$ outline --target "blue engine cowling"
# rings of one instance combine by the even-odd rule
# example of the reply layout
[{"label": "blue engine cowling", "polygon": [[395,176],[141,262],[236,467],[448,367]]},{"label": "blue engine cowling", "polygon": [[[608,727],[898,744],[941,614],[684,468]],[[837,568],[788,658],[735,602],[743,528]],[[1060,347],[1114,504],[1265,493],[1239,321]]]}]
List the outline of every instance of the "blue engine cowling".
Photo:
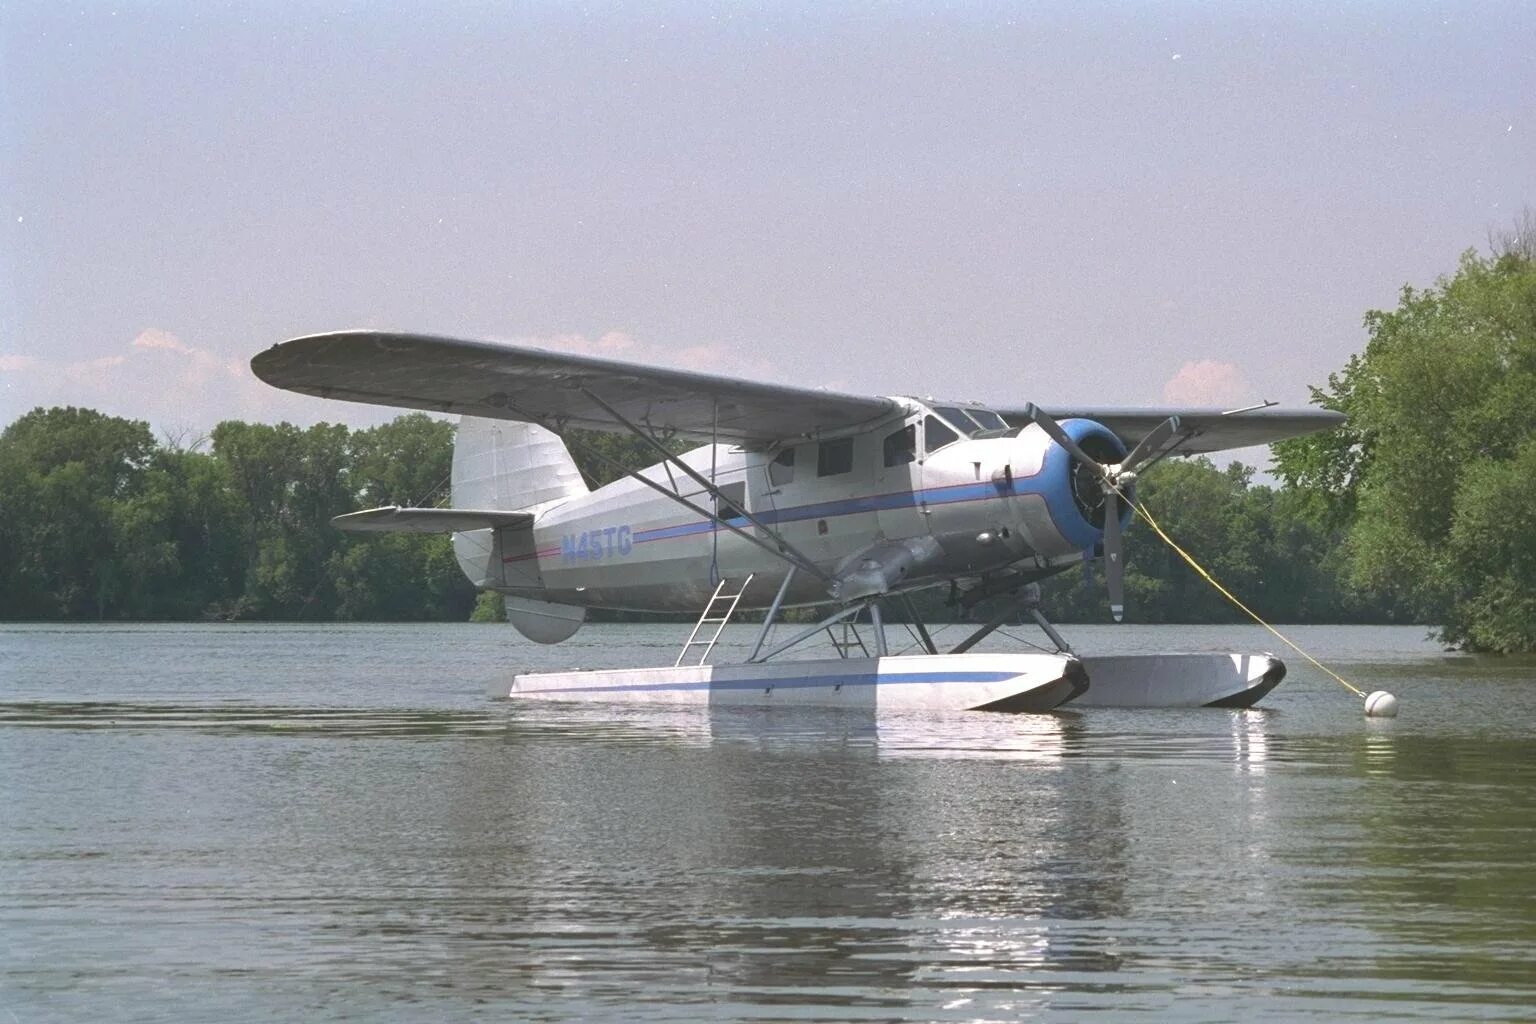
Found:
[{"label": "blue engine cowling", "polygon": [[[1038,427],[1029,426],[1016,437],[1017,465],[1039,468],[1017,483],[1017,493],[1034,493],[1044,500],[1051,529],[1045,532],[1037,521],[1030,531],[1037,553],[1051,561],[1080,556],[1083,551],[1097,550],[1102,541],[1106,498],[1098,477]],[[1088,419],[1065,419],[1059,425],[1089,455],[1102,464],[1115,465],[1123,461],[1128,452],[1122,440],[1104,425]],[[1128,527],[1133,516],[1130,506],[1121,503],[1121,527]],[[1124,489],[1128,497],[1134,498],[1134,483]]]}]

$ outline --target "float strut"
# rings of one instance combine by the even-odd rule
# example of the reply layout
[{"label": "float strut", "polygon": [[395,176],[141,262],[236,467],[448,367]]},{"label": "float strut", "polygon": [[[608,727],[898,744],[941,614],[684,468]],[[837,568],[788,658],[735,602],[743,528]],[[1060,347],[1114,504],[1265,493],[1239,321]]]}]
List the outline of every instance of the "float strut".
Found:
[{"label": "float strut", "polygon": [[1031,607],[1027,610],[1061,653],[1073,654],[1071,647],[1037,607]]},{"label": "float strut", "polygon": [[887,648],[883,621],[878,603],[872,601],[869,605],[870,617],[874,638],[877,658],[887,656]]},{"label": "float strut", "polygon": [[1011,606],[999,613],[952,649],[950,653],[955,654],[964,653],[1007,622],[1018,610],[1016,604]]},{"label": "float strut", "polygon": [[939,653],[931,637],[916,610],[915,606],[908,595],[902,594],[900,598],[917,633],[928,654],[935,655]]},{"label": "float strut", "polygon": [[749,663],[756,661],[768,636],[770,630],[781,609],[782,604],[792,583],[798,567],[791,564],[780,587],[777,592],[766,615],[750,656],[747,660]]},{"label": "float strut", "polygon": [[750,660],[757,662],[765,661],[839,622],[862,610],[863,604],[853,604],[840,609],[816,624],[807,628],[786,641],[772,648],[768,652]]}]

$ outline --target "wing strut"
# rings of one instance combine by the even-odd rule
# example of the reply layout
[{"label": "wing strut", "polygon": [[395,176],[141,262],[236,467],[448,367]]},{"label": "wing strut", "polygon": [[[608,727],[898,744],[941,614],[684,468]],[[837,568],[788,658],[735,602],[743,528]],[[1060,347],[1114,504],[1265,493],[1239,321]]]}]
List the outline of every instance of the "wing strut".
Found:
[{"label": "wing strut", "polygon": [[[759,542],[761,546],[780,557],[810,572],[826,582],[831,582],[831,577],[817,568],[812,561],[749,511],[725,498],[712,480],[706,478],[669,451],[647,431],[640,429],[597,395],[583,387],[582,393],[626,428],[658,452],[667,463],[676,466],[708,492],[715,499],[717,507],[723,503],[733,508],[753,526],[762,531],[778,545],[777,553]],[[715,522],[751,539],[757,540],[716,514],[709,517]]]}]

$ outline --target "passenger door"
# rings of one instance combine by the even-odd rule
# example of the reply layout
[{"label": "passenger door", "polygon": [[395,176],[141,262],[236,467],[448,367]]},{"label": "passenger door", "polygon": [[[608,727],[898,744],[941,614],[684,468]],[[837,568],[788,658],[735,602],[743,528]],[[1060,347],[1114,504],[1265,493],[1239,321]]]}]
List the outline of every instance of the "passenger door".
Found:
[{"label": "passenger door", "polygon": [[877,459],[874,502],[876,506],[880,534],[887,539],[902,539],[927,533],[926,516],[921,508],[922,466],[919,456],[920,434],[918,418],[913,416],[899,427],[879,432],[879,445],[873,456]]}]

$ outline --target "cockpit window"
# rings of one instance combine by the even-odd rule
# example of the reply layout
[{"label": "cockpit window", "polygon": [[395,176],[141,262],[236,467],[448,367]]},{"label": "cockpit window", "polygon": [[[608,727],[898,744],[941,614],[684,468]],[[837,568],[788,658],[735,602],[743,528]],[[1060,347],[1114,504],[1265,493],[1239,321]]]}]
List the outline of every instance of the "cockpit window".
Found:
[{"label": "cockpit window", "polygon": [[935,406],[934,411],[963,435],[968,437],[980,429],[980,425],[970,418],[960,409],[953,407],[939,407]]},{"label": "cockpit window", "polygon": [[987,431],[999,430],[1010,430],[1009,425],[1000,414],[988,409],[971,409],[967,411],[970,417],[978,422]]},{"label": "cockpit window", "polygon": [[925,453],[931,453],[960,439],[960,435],[936,416],[930,415],[924,419],[924,447]]}]

